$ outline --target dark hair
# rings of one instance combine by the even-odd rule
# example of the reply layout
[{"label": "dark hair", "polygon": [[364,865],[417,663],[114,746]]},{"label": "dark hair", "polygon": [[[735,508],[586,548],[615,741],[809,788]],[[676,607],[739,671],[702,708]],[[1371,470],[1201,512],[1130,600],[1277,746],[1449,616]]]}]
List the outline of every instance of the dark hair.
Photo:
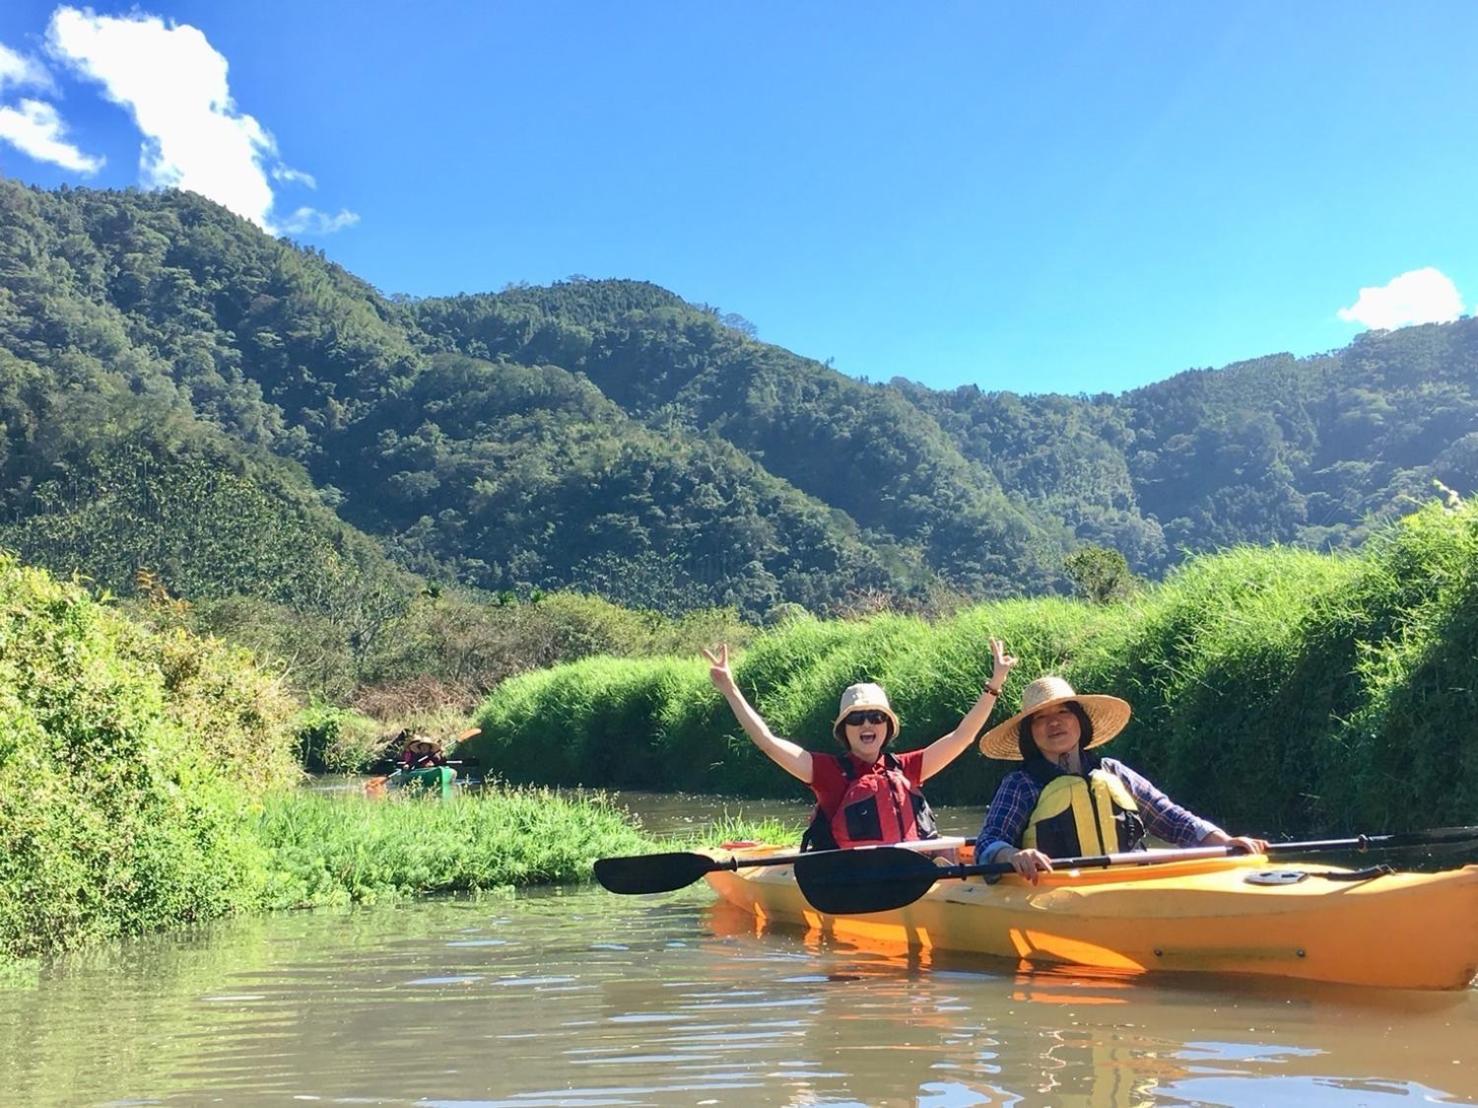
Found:
[{"label": "dark hair", "polygon": [[[1040,756],[1041,752],[1031,735],[1031,722],[1034,714],[1025,717],[1018,723],[1018,745],[1023,761]],[[1069,700],[1063,705],[1074,714],[1080,725],[1079,751],[1084,750],[1092,740],[1094,730],[1092,719],[1077,701]]]}]

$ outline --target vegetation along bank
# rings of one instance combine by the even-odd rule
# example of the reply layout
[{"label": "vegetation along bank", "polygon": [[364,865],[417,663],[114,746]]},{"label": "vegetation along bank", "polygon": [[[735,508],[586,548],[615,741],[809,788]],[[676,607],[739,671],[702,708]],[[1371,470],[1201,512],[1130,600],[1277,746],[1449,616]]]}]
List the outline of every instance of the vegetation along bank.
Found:
[{"label": "vegetation along bank", "polygon": [[558,797],[536,789],[495,792],[457,804],[383,803],[304,792],[293,756],[295,705],[279,678],[258,667],[246,651],[176,629],[163,632],[136,621],[78,587],[0,555],[0,958],[48,955],[82,944],[246,911],[365,900],[392,895],[583,879],[593,856],[639,851],[646,843],[620,813],[601,800]]},{"label": "vegetation along bank", "polygon": [[[1267,832],[1389,829],[1478,822],[1478,750],[1469,739],[1478,711],[1478,509],[1433,504],[1374,538],[1357,554],[1329,555],[1283,547],[1240,548],[1192,559],[1157,584],[1113,605],[1044,598],[985,603],[934,623],[892,614],[855,622],[796,618],[755,638],[735,667],[740,685],[776,731],[817,750],[829,749],[831,717],[839,690],[856,680],[878,681],[890,690],[902,721],[899,748],[919,747],[949,729],[977,695],[989,665],[988,637],[1001,636],[1022,662],[996,713],[1015,712],[1021,685],[1039,672],[1060,672],[1077,688],[1114,692],[1132,702],[1136,718],[1116,744],[1116,757],[1148,767],[1171,795],[1229,827]],[[486,765],[515,781],[773,795],[788,785],[740,733],[696,656],[631,660],[596,658],[520,676],[497,687],[478,712],[484,736],[472,745]],[[984,805],[1007,766],[968,757],[930,783],[931,799]]]}]

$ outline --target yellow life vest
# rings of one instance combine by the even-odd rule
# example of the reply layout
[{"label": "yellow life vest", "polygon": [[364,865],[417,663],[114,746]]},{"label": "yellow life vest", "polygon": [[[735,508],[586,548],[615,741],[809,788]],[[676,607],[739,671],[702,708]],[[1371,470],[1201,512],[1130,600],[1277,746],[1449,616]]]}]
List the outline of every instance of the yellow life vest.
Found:
[{"label": "yellow life vest", "polygon": [[1058,773],[1047,781],[1029,817],[1022,841],[1023,848],[1037,849],[1051,857],[1058,858],[1136,850],[1142,847],[1144,827],[1135,801],[1121,780],[1114,773],[1095,767],[1085,778],[1079,775]]}]

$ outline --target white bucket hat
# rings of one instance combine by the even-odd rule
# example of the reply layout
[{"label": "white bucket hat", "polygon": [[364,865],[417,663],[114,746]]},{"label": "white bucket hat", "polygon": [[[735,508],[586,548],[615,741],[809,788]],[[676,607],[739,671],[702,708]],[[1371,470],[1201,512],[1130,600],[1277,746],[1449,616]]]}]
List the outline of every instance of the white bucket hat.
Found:
[{"label": "white bucket hat", "polygon": [[1020,721],[1036,712],[1065,702],[1074,702],[1081,706],[1093,724],[1093,736],[1084,749],[1102,745],[1116,736],[1129,721],[1133,711],[1127,702],[1117,697],[1099,694],[1078,695],[1064,678],[1044,675],[1023,688],[1020,712],[984,734],[979,741],[979,748],[985,756],[1006,760],[1022,760],[1018,738]]},{"label": "white bucket hat", "polygon": [[884,713],[892,723],[892,737],[896,737],[900,729],[898,717],[891,707],[886,692],[879,685],[872,683],[858,683],[847,687],[841,696],[839,710],[833,725],[833,732],[838,738],[842,738],[840,729],[846,716],[855,711],[875,710]]}]

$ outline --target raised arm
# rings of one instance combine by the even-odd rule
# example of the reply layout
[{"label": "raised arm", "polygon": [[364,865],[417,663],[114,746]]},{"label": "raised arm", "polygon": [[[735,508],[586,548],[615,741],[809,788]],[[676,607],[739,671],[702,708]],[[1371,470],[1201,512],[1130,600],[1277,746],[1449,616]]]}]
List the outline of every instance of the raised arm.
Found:
[{"label": "raised arm", "polygon": [[921,780],[927,780],[947,766],[976,741],[993,708],[1010,671],[1017,663],[1017,658],[1005,652],[1003,641],[992,638],[990,642],[993,665],[991,679],[973,706],[953,731],[937,740],[925,749],[921,767]]},{"label": "raised arm", "polygon": [[809,751],[786,739],[775,736],[762,718],[747,701],[739,690],[731,672],[727,644],[721,644],[716,652],[703,649],[702,654],[710,665],[709,675],[712,682],[728,703],[734,715],[753,743],[775,763],[802,782],[810,784],[813,774],[812,757]]}]

